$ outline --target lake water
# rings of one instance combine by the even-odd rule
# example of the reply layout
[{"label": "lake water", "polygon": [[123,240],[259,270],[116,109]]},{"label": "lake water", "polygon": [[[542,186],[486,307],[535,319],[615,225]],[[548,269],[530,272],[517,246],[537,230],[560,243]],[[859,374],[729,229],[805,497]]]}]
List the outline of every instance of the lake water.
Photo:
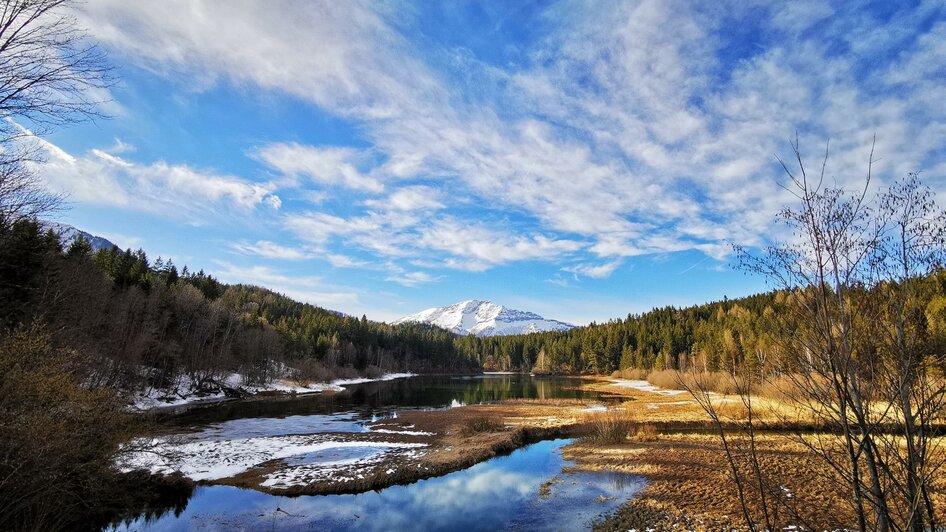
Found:
[{"label": "lake water", "polygon": [[[592,520],[613,510],[644,486],[641,477],[621,474],[562,471],[572,465],[563,459],[560,450],[567,440],[544,441],[444,476],[356,495],[282,497],[228,486],[203,486],[196,489],[184,508],[155,519],[138,518],[119,529],[141,530],[569,530],[586,528]],[[194,409],[161,421],[163,431],[182,434],[186,440],[194,442],[333,432],[365,432],[370,421],[395,416],[398,411],[485,403],[518,398],[581,400],[592,406],[607,400],[597,393],[580,390],[580,379],[521,375],[486,375],[471,377],[428,376],[353,385],[339,394],[317,394],[276,400],[232,402]],[[378,451],[369,447],[322,451],[287,459],[289,463],[357,458]]]},{"label": "lake water", "polygon": [[172,512],[150,522],[142,519],[121,526],[119,530],[175,531],[180,530],[222,531],[227,530],[338,530],[342,531],[443,530],[481,531],[494,530],[577,530],[589,528],[592,521],[612,511],[646,485],[641,477],[617,473],[571,472],[562,470],[572,464],[561,457],[561,449],[569,439],[540,442],[454,473],[413,483],[355,495],[279,497],[252,490],[223,486],[198,487],[184,510],[175,516]]},{"label": "lake water", "polygon": [[268,400],[227,402],[192,409],[161,422],[166,431],[190,433],[201,439],[222,439],[330,432],[363,432],[365,423],[390,416],[407,409],[444,408],[452,406],[495,402],[507,399],[578,399],[593,404],[602,402],[602,394],[580,389],[582,380],[568,377],[535,377],[519,374],[465,376],[424,376],[352,385],[341,392],[330,394],[309,394],[302,396]]}]

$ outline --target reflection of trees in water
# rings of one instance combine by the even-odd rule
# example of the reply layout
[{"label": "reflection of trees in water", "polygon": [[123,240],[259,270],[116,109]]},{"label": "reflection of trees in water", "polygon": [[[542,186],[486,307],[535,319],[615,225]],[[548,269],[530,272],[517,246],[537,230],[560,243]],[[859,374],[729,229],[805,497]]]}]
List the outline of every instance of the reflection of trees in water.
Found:
[{"label": "reflection of trees in water", "polygon": [[607,472],[608,473],[601,473],[606,476],[606,480],[610,488],[614,491],[623,491],[634,484],[638,481],[637,477],[625,473]]},{"label": "reflection of trees in water", "polygon": [[526,375],[510,375],[506,376],[486,376],[477,380],[478,384],[462,391],[463,402],[469,404],[519,398],[532,399],[549,399],[562,398],[571,399],[596,398],[600,395],[596,392],[588,392],[578,389],[577,383],[572,379],[557,377],[534,377]]},{"label": "reflection of trees in water", "polygon": [[195,489],[193,483],[177,476],[164,477],[160,476],[149,476],[142,472],[133,472],[118,479],[112,487],[112,496],[109,500],[98,501],[89,508],[89,514],[81,517],[77,522],[87,525],[89,530],[102,529],[119,526],[123,524],[130,525],[135,519],[143,519],[145,525],[155,523],[164,517],[172,514],[179,518],[187,507]]},{"label": "reflection of trees in water", "polygon": [[441,407],[449,405],[454,399],[467,404],[473,404],[519,398],[552,399],[558,398],[579,399],[599,399],[600,393],[578,390],[580,383],[574,379],[558,377],[532,377],[525,374],[466,378],[443,376],[424,376],[352,385],[340,392],[318,394],[253,401],[239,401],[219,403],[209,407],[193,409],[164,421],[167,425],[180,427],[222,422],[239,419],[333,414],[341,412],[366,412],[381,413],[388,410],[405,407]]}]

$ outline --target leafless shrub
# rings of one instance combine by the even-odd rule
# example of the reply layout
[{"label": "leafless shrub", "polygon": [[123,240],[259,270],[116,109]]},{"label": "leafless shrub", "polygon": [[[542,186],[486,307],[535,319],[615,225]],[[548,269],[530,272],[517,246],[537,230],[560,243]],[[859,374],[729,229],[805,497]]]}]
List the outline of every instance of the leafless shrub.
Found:
[{"label": "leafless shrub", "polygon": [[622,410],[615,409],[602,412],[589,413],[585,416],[583,424],[587,427],[587,440],[595,443],[606,444],[614,444],[624,442],[630,434],[636,434],[638,425],[628,413]]},{"label": "leafless shrub", "polygon": [[503,420],[498,417],[486,415],[475,415],[463,419],[456,431],[463,436],[471,436],[483,433],[499,432],[505,430],[505,426]]},{"label": "leafless shrub", "polygon": [[370,365],[366,367],[364,374],[367,378],[371,379],[375,379],[380,378],[384,374],[383,370],[379,367],[374,365]]},{"label": "leafless shrub", "polygon": [[291,374],[293,380],[297,385],[304,386],[312,383],[323,382],[330,382],[336,378],[336,374],[333,368],[329,368],[317,359],[308,358],[293,363]]},{"label": "leafless shrub", "polygon": [[633,438],[640,442],[655,442],[659,440],[659,432],[656,426],[650,423],[643,423],[638,426]]}]

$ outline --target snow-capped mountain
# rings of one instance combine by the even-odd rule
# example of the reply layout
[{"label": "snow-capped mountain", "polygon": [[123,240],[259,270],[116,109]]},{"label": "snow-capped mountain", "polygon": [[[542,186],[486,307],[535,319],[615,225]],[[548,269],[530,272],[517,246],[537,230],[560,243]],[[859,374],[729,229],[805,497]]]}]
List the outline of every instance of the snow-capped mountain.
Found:
[{"label": "snow-capped mountain", "polygon": [[85,232],[65,223],[44,221],[42,225],[45,229],[50,230],[58,234],[65,250],[80,236],[82,236],[90,245],[93,251],[97,251],[101,249],[110,249],[116,245],[104,238]]},{"label": "snow-capped mountain", "polygon": [[546,319],[534,313],[516,310],[489,301],[467,300],[449,306],[428,309],[400,319],[394,323],[421,322],[436,325],[462,335],[473,334],[480,336],[512,335],[548,331],[562,331],[575,327],[570,324],[555,320]]}]

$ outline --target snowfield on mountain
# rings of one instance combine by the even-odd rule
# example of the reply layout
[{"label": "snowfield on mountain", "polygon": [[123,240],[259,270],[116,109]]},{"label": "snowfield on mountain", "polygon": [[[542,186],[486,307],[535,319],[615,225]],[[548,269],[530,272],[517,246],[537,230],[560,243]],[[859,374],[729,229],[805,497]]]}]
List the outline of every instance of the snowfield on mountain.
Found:
[{"label": "snowfield on mountain", "polygon": [[447,306],[428,309],[399,319],[394,323],[421,322],[432,324],[462,335],[473,334],[477,336],[491,336],[525,334],[536,332],[555,331],[565,331],[575,326],[557,320],[547,319],[535,313],[512,309],[489,301],[477,300],[468,300]]}]

